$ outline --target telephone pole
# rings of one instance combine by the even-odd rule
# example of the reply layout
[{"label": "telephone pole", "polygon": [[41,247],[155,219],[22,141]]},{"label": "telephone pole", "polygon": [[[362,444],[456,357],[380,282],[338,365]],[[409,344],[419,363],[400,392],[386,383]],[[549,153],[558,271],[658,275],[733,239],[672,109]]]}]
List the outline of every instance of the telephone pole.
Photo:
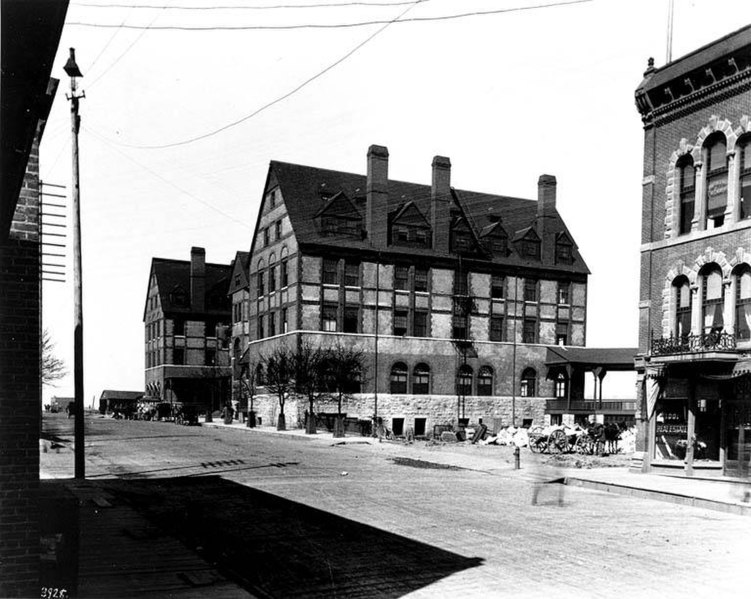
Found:
[{"label": "telephone pole", "polygon": [[78,135],[80,128],[79,99],[85,97],[85,93],[77,89],[77,78],[83,77],[75,60],[75,49],[70,47],[70,56],[64,67],[65,72],[70,76],[70,93],[67,97],[71,104],[72,158],[72,206],[74,296],[74,467],[74,478],[85,479],[84,431],[83,360],[83,328],[81,238],[80,203],[79,161]]}]

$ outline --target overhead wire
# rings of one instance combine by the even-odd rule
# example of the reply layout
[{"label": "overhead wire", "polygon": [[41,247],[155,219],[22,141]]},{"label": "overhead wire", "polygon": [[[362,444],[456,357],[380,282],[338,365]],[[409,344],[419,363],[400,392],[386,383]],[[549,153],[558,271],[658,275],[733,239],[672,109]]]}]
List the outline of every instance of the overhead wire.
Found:
[{"label": "overhead wire", "polygon": [[[474,11],[449,15],[430,16],[391,20],[380,19],[347,23],[311,23],[288,25],[223,25],[201,26],[166,25],[124,25],[123,28],[158,31],[186,31],[199,32],[222,31],[269,31],[311,29],[330,29],[353,28],[376,25],[389,25],[395,22],[404,23],[433,22],[499,14],[573,5],[592,2],[595,0],[565,0],[546,4],[481,11]],[[67,25],[98,28],[111,28],[120,26],[113,24],[79,22],[69,22]],[[414,4],[420,3],[427,0],[417,0]]]},{"label": "overhead wire", "polygon": [[396,17],[378,29],[337,60],[329,65],[288,92],[267,103],[246,116],[206,133],[176,142],[154,145],[139,145],[109,140],[114,144],[135,149],[163,149],[185,145],[207,138],[234,127],[252,118],[295,94],[345,61],[389,27],[419,4],[428,0],[416,0]]}]

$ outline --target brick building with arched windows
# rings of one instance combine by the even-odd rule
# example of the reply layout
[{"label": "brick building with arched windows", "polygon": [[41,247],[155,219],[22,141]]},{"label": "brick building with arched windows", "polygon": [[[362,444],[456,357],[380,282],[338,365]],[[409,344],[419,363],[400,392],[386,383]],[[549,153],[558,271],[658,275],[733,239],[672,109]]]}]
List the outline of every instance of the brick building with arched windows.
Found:
[{"label": "brick building with arched windows", "polygon": [[751,189],[751,26],[746,27],[657,69],[651,61],[635,96],[645,127],[639,345],[639,417],[642,422],[639,449],[643,450],[643,469],[655,471],[679,468],[690,474],[697,468],[728,474],[748,474],[751,434]]}]

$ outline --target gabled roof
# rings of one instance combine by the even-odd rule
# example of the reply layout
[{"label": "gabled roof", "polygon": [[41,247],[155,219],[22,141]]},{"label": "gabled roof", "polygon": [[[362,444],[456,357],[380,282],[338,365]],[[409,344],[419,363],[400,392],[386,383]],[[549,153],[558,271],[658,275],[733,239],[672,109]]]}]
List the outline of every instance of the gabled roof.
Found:
[{"label": "gabled roof", "polygon": [[495,237],[508,236],[508,235],[500,221],[496,221],[483,227],[479,233],[479,237],[482,238],[490,236]]},{"label": "gabled roof", "polygon": [[99,399],[139,399],[146,394],[142,391],[130,391],[108,390],[104,390],[101,395]]},{"label": "gabled roof", "polygon": [[[315,218],[336,193],[343,192],[361,214],[365,214],[367,176],[276,161],[270,161],[268,180],[278,183],[296,239],[300,245],[327,246],[372,252],[369,240],[355,237],[326,237],[317,230]],[[463,190],[452,190],[452,209],[465,217],[476,240],[485,227],[502,220],[506,231],[519,231],[534,226],[537,218],[537,201]],[[388,180],[388,215],[405,215],[408,202],[430,223],[431,186],[393,180]],[[514,265],[529,265],[573,273],[589,274],[589,270],[574,244],[574,260],[572,264],[545,264],[535,263],[513,252],[507,256],[492,256],[492,262]],[[382,254],[402,254],[406,251],[413,255],[439,257],[439,252],[430,248],[391,246],[380,249]],[[568,230],[557,212],[553,209],[546,219],[546,230],[553,234]],[[443,258],[457,258],[455,254],[443,254]]]},{"label": "gabled roof", "polygon": [[392,221],[394,223],[422,226],[430,226],[426,218],[415,205],[415,203],[410,200],[404,204],[393,216]]},{"label": "gabled roof", "polygon": [[321,208],[314,216],[319,217],[323,215],[331,216],[335,216],[347,218],[363,218],[359,211],[344,192],[340,191],[325,202]]},{"label": "gabled roof", "polygon": [[238,251],[231,265],[231,273],[228,294],[229,296],[236,292],[249,287],[248,275],[249,271],[250,252]]},{"label": "gabled roof", "polygon": [[[162,311],[166,315],[172,314],[199,315],[191,311],[190,302],[190,261],[185,261],[160,258],[152,258],[151,276],[156,276],[158,290]],[[205,277],[206,309],[203,315],[225,316],[230,314],[231,306],[231,301],[227,294],[230,282],[231,266],[205,263]],[[176,304],[170,292],[178,289],[183,290],[187,296],[187,302],[183,305]]]}]

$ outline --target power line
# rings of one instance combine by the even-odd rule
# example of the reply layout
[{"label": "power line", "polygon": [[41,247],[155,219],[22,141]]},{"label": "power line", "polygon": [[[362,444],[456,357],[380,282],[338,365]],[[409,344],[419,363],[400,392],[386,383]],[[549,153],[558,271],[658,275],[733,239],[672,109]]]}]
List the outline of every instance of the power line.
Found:
[{"label": "power line", "polygon": [[112,141],[111,143],[137,149],[163,149],[185,145],[210,137],[240,124],[248,120],[290,97],[346,60],[381,33],[388,27],[424,0],[417,0],[395,18],[384,25],[336,61],[303,82],[287,93],[271,101],[249,114],[237,120],[207,133],[173,143],[157,145],[135,145]]},{"label": "power line", "polygon": [[[421,17],[393,20],[376,20],[333,24],[329,23],[319,24],[275,25],[236,25],[204,26],[152,25],[122,25],[76,22],[69,23],[67,25],[98,28],[106,28],[121,27],[140,30],[205,32],[216,31],[280,30],[319,29],[329,29],[352,28],[375,25],[389,25],[395,22],[404,23],[431,22],[462,19],[464,18],[499,14],[573,5],[591,2],[595,0],[568,0],[568,1],[522,7],[516,7],[486,11],[477,11],[447,15]],[[428,0],[416,0],[413,5],[427,1]]]},{"label": "power line", "polygon": [[347,7],[394,7],[412,4],[414,1],[380,2],[373,2],[361,1],[359,2],[327,3],[321,3],[302,5],[292,5],[288,4],[270,5],[250,6],[246,5],[204,6],[158,5],[118,4],[105,4],[107,5],[79,2],[75,2],[74,6],[82,6],[94,8],[125,8],[148,9],[163,9],[193,11],[228,10],[259,10],[292,9],[332,8]]}]

